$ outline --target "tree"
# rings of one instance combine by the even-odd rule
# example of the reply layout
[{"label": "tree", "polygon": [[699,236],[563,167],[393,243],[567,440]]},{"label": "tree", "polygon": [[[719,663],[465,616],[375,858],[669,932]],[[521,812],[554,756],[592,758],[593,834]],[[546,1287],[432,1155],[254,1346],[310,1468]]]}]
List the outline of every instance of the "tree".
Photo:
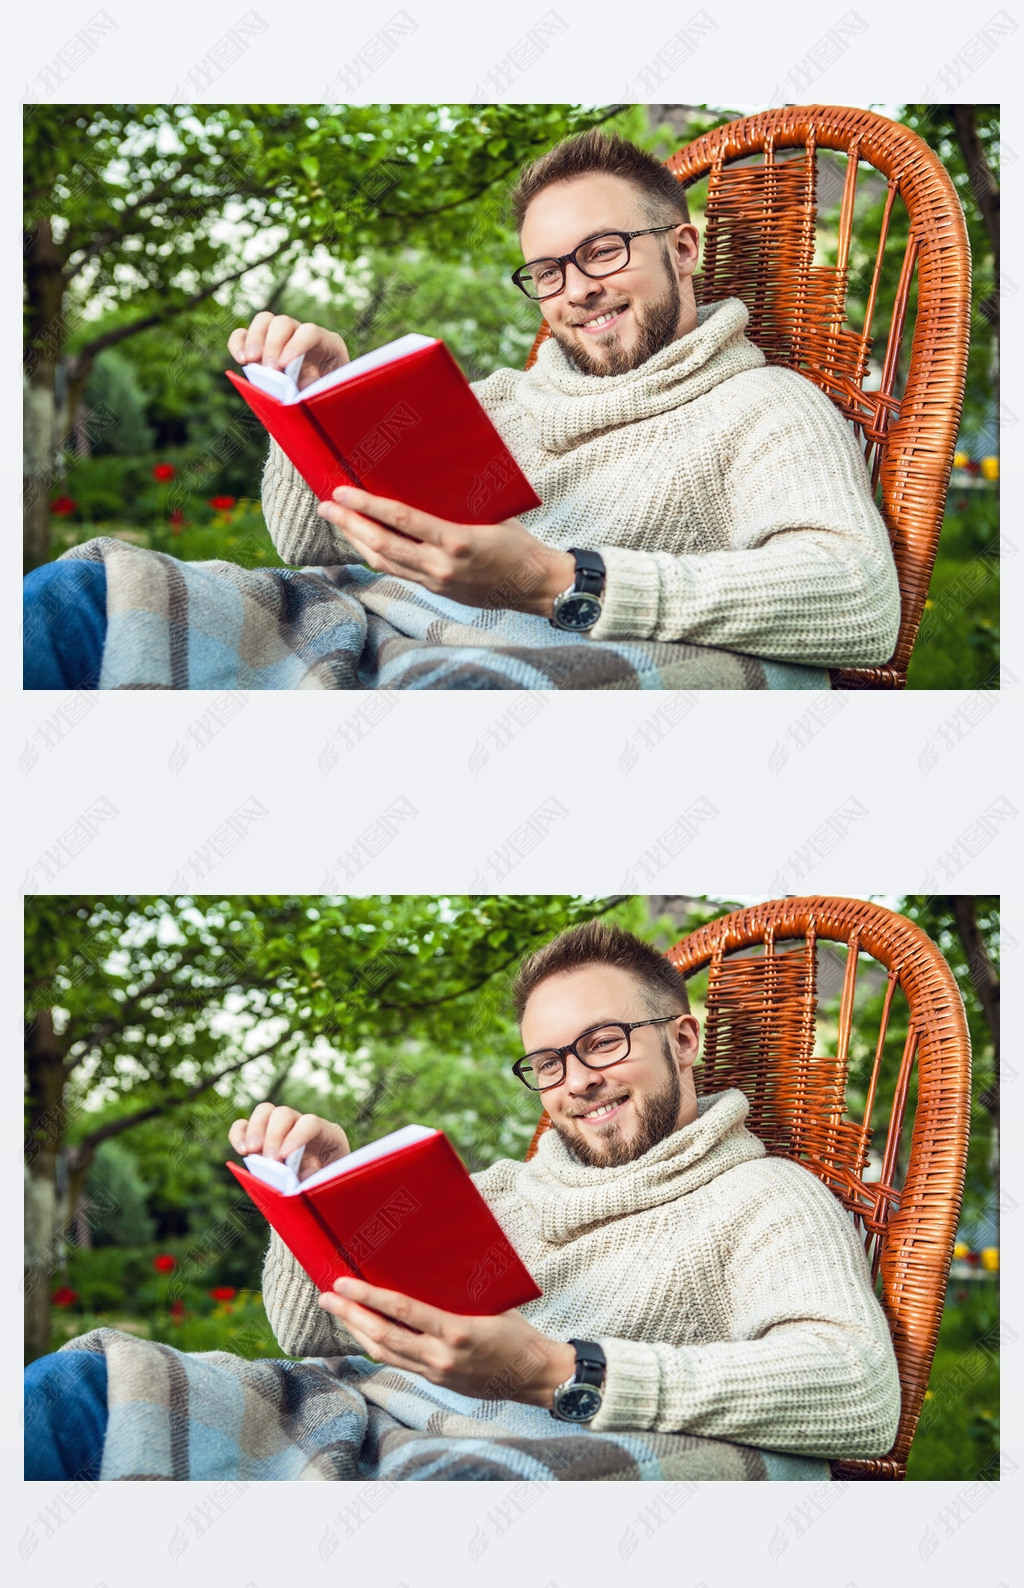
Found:
[{"label": "tree", "polygon": [[238,1083],[250,1101],[282,1091],[295,1069],[320,1076],[353,1099],[353,1135],[385,1128],[393,1112],[423,1105],[462,1135],[482,1139],[462,1082],[472,1076],[477,1114],[496,1117],[514,1094],[499,1074],[498,1050],[511,1039],[499,980],[525,951],[566,926],[612,908],[617,901],[525,895],[510,898],[408,897],[317,899],[290,897],[32,897],[26,902],[26,1340],[30,1355],[49,1349],[49,1279],[76,1214],[97,1148],[151,1121],[180,1121],[196,1100],[218,1098]]},{"label": "tree", "polygon": [[368,246],[397,249],[415,242],[440,258],[464,257],[467,207],[509,178],[523,161],[571,131],[600,122],[615,112],[567,106],[168,106],[36,105],[28,107],[25,136],[25,542],[28,567],[48,557],[48,496],[97,354],[172,319],[184,341],[190,314],[213,299],[230,299],[238,281],[286,273],[302,255],[355,261]]}]

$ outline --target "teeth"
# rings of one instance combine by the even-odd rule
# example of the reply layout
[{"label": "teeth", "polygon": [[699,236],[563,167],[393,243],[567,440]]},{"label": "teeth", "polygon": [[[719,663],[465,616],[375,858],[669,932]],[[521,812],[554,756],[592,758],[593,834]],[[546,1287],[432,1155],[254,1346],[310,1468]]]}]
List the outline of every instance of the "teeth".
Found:
[{"label": "teeth", "polygon": [[586,1113],[583,1117],[590,1119],[596,1119],[602,1117],[609,1112],[616,1108],[621,1100],[604,1105],[597,1109]]},{"label": "teeth", "polygon": [[592,327],[603,325],[623,311],[619,309],[604,314],[590,321],[584,323]]}]

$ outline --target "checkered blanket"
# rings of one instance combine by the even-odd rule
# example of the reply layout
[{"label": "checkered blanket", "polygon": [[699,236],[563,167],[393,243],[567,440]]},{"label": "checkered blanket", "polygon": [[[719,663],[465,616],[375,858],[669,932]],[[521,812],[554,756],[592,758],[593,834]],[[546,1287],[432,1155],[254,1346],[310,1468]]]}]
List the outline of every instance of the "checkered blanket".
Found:
[{"label": "checkered blanket", "polygon": [[829,1468],[823,1460],[776,1453],[691,1435],[642,1432],[597,1433],[553,1420],[545,1410],[512,1402],[473,1400],[358,1356],[303,1360],[247,1360],[228,1352],[188,1354],[111,1329],[98,1329],[61,1348],[104,1352],[107,1362],[109,1419],[100,1479],[420,1481],[645,1480],[828,1480]]},{"label": "checkered blanket", "polygon": [[828,672],[818,668],[778,663],[681,642],[599,641],[557,630],[540,616],[498,609],[473,609],[434,595],[414,584],[351,565],[331,568],[248,570],[226,562],[187,563],[107,536],[70,549],[64,557],[101,561],[106,570],[108,626],[100,682],[102,689],[540,689],[583,690],[828,689]]}]

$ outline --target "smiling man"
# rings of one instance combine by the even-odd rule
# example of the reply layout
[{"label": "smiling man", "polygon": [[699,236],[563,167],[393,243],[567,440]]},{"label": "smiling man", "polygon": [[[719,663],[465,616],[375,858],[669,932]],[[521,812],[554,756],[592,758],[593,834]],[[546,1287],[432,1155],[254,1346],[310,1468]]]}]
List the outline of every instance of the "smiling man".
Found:
[{"label": "smiling man", "polygon": [[[279,1237],[272,1235],[263,1273],[263,1299],[280,1348],[304,1363],[240,1362],[225,1355],[192,1358],[103,1330],[37,1365],[36,1404],[59,1382],[61,1422],[36,1451],[37,1477],[63,1477],[85,1464],[81,1442],[62,1455],[59,1442],[91,1406],[94,1476],[486,1478],[828,1477],[827,1458],[880,1456],[890,1448],[899,1419],[900,1389],[891,1341],[859,1241],[841,1205],[807,1169],[772,1157],[744,1126],[748,1101],[736,1090],[698,1097],[693,1076],[699,1034],[681,979],[666,959],[638,938],[597,921],[565,932],[522,963],[513,992],[525,1050],[513,1072],[538,1098],[551,1123],[530,1163],[502,1159],[472,1178],[543,1293],[540,1299],[496,1316],[461,1316],[349,1278],[320,1294]],[[350,1150],[346,1133],[334,1123],[265,1101],[230,1129],[233,1149],[281,1158],[302,1146],[301,1179]],[[95,1451],[104,1405],[88,1381],[101,1351],[112,1374],[110,1432]],[[181,1416],[196,1419],[192,1443],[158,1434],[168,1394]],[[236,1432],[203,1442],[202,1431],[221,1425]]]},{"label": "smiling man", "polygon": [[[398,502],[349,488],[320,503],[281,450],[272,443],[262,482],[265,520],[288,570],[234,570],[226,563],[182,565],[109,540],[92,542],[30,578],[28,687],[83,684],[99,673],[101,687],[721,688],[828,687],[827,667],[880,665],[893,653],[901,613],[896,569],[860,452],[838,410],[807,378],[766,362],[746,336],[747,310],[737,298],[697,307],[692,284],[699,244],[680,185],[660,161],[626,141],[595,129],[556,146],[523,171],[511,199],[524,259],[509,284],[534,302],[551,332],[530,371],[498,368],[473,390],[542,502],[521,517],[481,526],[444,521]],[[232,358],[281,369],[299,355],[301,387],[349,359],[346,341],[335,331],[264,311],[228,339]],[[69,610],[94,621],[68,624]]]}]

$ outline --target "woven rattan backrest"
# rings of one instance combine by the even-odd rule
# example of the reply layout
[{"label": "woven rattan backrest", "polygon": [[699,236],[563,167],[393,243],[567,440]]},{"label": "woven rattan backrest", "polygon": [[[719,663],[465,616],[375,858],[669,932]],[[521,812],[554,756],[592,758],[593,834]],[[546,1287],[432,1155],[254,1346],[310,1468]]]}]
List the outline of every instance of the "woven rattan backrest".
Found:
[{"label": "woven rattan backrest", "polygon": [[[769,361],[797,369],[825,391],[854,425],[864,447],[892,544],[901,590],[902,622],[893,658],[882,668],[836,670],[832,683],[847,688],[902,687],[920,622],[935,556],[964,396],[970,312],[970,253],[964,217],[956,192],[939,158],[910,130],[874,113],[845,107],[809,106],[772,110],[716,128],[678,152],[667,163],[685,187],[708,178],[702,269],[693,280],[698,303],[739,296],[751,312],[748,333]],[[868,240],[875,253],[874,270],[856,288],[865,301],[864,324],[855,331],[846,316],[858,162],[872,166],[886,180],[887,194],[880,236]],[[838,257],[834,268],[815,264],[818,154],[823,149],[847,154],[838,225]],[[884,246],[897,200],[907,207],[910,237],[895,283],[895,304],[889,327],[878,325],[877,302]],[[916,287],[916,314],[904,389],[899,392],[900,350]],[[547,333],[546,325],[539,334],[526,367]]]},{"label": "woven rattan backrest", "polygon": [[[961,1202],[966,1161],[970,1097],[970,1043],[963,1004],[951,971],[934,943],[907,918],[862,900],[810,897],[774,901],[719,918],[675,945],[668,956],[686,978],[708,971],[702,1066],[697,1085],[705,1095],[737,1086],[751,1102],[748,1125],[772,1154],[800,1161],[841,1198],[862,1233],[893,1337],[902,1388],[902,1412],[896,1441],[884,1459],[832,1463],[834,1476],[849,1478],[902,1478],[931,1369]],[[870,1034],[874,1058],[860,1121],[847,1117],[846,1091],[859,954],[870,955],[884,970],[883,1012],[878,1031]],[[815,1054],[818,944],[829,941],[848,945],[840,997],[835,1056]],[[889,1119],[881,1119],[876,1092],[886,1034],[897,990],[906,1001],[907,1031]],[[883,1137],[879,1179],[865,1178],[871,1140]],[[527,1156],[531,1157],[548,1118],[544,1114]],[[907,1160],[902,1186],[896,1186],[899,1157]],[[916,1103],[912,1120],[907,1116],[916,1078]]]}]

